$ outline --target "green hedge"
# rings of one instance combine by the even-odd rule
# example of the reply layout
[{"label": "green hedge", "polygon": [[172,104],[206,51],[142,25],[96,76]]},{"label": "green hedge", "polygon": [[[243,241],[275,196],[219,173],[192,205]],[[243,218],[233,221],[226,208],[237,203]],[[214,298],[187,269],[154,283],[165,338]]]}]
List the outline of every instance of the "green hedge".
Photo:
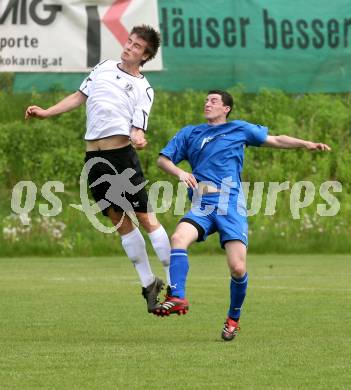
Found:
[{"label": "green hedge", "polygon": [[[84,108],[44,121],[32,120],[27,122],[23,120],[25,109],[30,103],[47,107],[65,96],[60,93],[42,94],[16,94],[0,92],[0,173],[2,180],[2,200],[0,210],[2,221],[2,231],[0,235],[1,255],[55,254],[90,255],[121,253],[120,246],[115,238],[95,231],[83,215],[69,207],[69,203],[79,203],[79,177],[84,156],[85,113]],[[277,210],[274,216],[264,216],[265,198],[260,212],[249,218],[250,230],[250,251],[262,253],[271,252],[349,252],[351,248],[350,238],[350,193],[349,168],[351,164],[350,126],[351,122],[351,95],[324,95],[320,94],[291,96],[279,91],[263,91],[257,95],[247,94],[239,89],[233,89],[235,108],[232,117],[268,126],[272,135],[283,134],[328,143],[332,148],[332,153],[311,153],[303,150],[293,151],[253,148],[247,148],[243,182],[265,182],[265,195],[270,181],[279,182],[289,181],[291,186],[297,181],[308,180],[314,183],[317,191],[322,183],[328,180],[338,180],[343,186],[342,193],[335,194],[341,205],[340,212],[334,217],[320,217],[316,212],[317,204],[324,202],[319,195],[309,207],[301,211],[301,219],[294,221],[289,210],[289,191],[278,194]],[[202,111],[205,95],[191,91],[175,94],[158,91],[156,97],[149,125],[147,149],[139,153],[146,177],[153,183],[158,180],[169,180],[176,186],[176,181],[159,170],[155,163],[160,150],[178,129],[189,123],[197,124],[203,121]],[[32,180],[39,189],[48,180],[59,180],[65,184],[65,194],[57,194],[63,201],[63,211],[54,221],[66,224],[59,239],[53,237],[41,227],[43,222],[36,206],[31,214],[32,222],[30,231],[18,232],[17,239],[5,234],[19,222],[8,217],[11,213],[10,201],[12,188],[19,180]],[[173,216],[172,209],[167,213],[159,216],[170,234],[180,216]],[[195,246],[194,251],[218,251],[217,237],[211,237],[208,243]],[[249,208],[252,194],[251,190],[249,198]],[[38,198],[37,203],[44,202]]]}]

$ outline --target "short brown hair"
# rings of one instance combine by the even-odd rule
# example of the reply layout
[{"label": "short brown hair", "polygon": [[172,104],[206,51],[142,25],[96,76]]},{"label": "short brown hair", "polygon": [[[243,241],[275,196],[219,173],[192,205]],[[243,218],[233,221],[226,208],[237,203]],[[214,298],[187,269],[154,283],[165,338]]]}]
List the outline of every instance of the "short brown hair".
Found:
[{"label": "short brown hair", "polygon": [[135,26],[130,33],[130,35],[134,34],[145,41],[146,41],[147,45],[146,50],[145,48],[145,53],[149,55],[149,57],[141,62],[141,66],[155,57],[160,46],[161,40],[160,33],[156,31],[153,27],[146,25],[143,25],[139,26]]}]

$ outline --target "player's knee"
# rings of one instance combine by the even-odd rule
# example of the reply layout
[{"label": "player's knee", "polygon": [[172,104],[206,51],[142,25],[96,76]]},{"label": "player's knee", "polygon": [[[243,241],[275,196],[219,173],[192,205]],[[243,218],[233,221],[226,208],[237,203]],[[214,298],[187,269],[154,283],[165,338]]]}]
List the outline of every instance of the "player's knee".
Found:
[{"label": "player's knee", "polygon": [[142,213],[138,214],[137,213],[137,217],[139,222],[146,231],[146,232],[150,233],[160,227],[160,224],[156,217],[152,214],[148,213]]},{"label": "player's knee", "polygon": [[120,224],[121,218],[114,216],[110,216],[110,219],[113,225],[116,226]]},{"label": "player's knee", "polygon": [[110,219],[113,224],[113,225],[117,227],[117,230],[120,235],[124,235],[130,233],[134,228],[132,222],[128,219],[130,218],[124,218],[122,221],[122,218],[121,218],[116,215],[109,215]]},{"label": "player's knee", "polygon": [[236,262],[238,263],[231,263],[230,266],[230,271],[233,277],[240,278],[244,276],[246,272],[246,267],[245,263],[241,262]]},{"label": "player's knee", "polygon": [[187,238],[185,234],[181,232],[175,232],[171,237],[171,244],[172,248],[182,248],[186,249],[188,245]]},{"label": "player's knee", "polygon": [[[107,215],[113,224],[115,226],[119,225],[122,219],[123,215],[122,213],[118,212],[117,212],[111,207],[109,207],[107,211]],[[124,218],[123,223],[125,219],[126,218]]]}]

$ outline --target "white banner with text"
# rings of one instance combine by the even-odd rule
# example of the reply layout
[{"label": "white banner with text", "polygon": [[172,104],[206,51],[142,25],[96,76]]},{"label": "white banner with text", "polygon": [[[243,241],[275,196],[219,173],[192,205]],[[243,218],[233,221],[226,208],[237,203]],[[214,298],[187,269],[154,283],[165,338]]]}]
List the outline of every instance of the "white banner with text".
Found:
[{"label": "white banner with text", "polygon": [[[123,46],[127,40],[129,31],[136,25],[147,24],[158,30],[159,26],[157,0],[11,0],[0,0],[0,72],[85,72],[89,70],[102,60],[107,59],[118,60],[122,51]],[[162,57],[160,51],[155,59],[145,64],[144,70],[162,70]]]}]

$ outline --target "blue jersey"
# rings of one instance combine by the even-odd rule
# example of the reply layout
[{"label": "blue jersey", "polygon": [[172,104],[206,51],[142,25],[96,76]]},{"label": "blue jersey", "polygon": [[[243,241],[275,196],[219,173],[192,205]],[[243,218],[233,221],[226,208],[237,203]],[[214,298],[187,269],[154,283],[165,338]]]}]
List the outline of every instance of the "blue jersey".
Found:
[{"label": "blue jersey", "polygon": [[176,164],[184,160],[188,161],[192,169],[192,173],[199,182],[211,182],[220,190],[224,179],[230,178],[231,182],[236,183],[229,192],[236,195],[239,191],[244,158],[244,146],[259,146],[266,141],[268,129],[262,126],[253,124],[239,120],[230,122],[218,125],[214,125],[204,124],[187,126],[180,130],[160,153]]}]

